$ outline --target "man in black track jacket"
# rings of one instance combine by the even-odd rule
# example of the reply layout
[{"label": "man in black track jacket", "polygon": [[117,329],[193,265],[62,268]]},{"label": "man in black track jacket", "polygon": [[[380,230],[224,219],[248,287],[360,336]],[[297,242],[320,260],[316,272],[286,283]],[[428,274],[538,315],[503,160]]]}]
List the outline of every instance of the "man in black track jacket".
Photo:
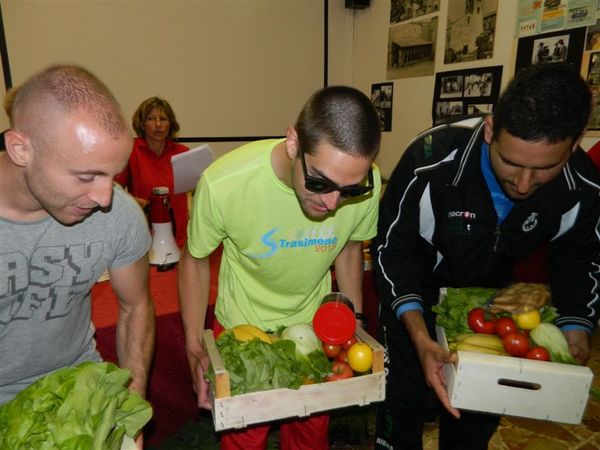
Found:
[{"label": "man in black track jacket", "polygon": [[381,337],[386,348],[387,395],[378,415],[376,449],[421,449],[423,425],[431,402],[431,387],[445,408],[440,417],[440,449],[485,449],[499,422],[499,416],[462,412],[450,406],[443,379],[442,366],[453,357],[435,342],[433,306],[438,303],[439,288],[477,286],[499,288],[511,282],[514,262],[543,246],[548,246],[552,300],[561,316],[556,323],[566,335],[571,352],[580,363],[586,363],[590,355],[590,336],[598,322],[599,307],[600,263],[599,219],[600,215],[600,177],[597,169],[578,144],[588,121],[591,95],[586,84],[575,70],[563,63],[533,65],[518,73],[500,99],[491,117],[473,118],[433,128],[416,137],[406,150],[390,179],[381,203],[378,236],[373,242],[374,268],[380,303]]}]

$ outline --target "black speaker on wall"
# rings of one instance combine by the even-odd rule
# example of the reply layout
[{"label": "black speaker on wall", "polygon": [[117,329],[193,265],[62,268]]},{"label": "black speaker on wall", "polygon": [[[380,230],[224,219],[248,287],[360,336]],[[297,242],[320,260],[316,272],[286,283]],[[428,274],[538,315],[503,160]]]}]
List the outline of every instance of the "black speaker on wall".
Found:
[{"label": "black speaker on wall", "polygon": [[370,6],[370,0],[345,0],[345,6],[346,8],[357,9],[362,9],[366,8]]}]

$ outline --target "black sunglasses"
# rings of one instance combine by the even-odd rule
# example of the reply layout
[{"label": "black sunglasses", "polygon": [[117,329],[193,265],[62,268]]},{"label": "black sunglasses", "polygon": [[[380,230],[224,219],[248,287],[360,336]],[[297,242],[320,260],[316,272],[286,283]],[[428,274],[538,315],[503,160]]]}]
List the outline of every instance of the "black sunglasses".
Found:
[{"label": "black sunglasses", "polygon": [[307,174],[307,170],[304,152],[300,149],[300,158],[302,163],[303,173],[305,180],[305,188],[311,192],[323,194],[330,193],[334,191],[338,191],[342,197],[356,197],[368,193],[374,188],[372,168],[369,168],[366,185],[361,184],[357,184],[346,186],[339,186],[335,183],[327,179],[314,177]]}]

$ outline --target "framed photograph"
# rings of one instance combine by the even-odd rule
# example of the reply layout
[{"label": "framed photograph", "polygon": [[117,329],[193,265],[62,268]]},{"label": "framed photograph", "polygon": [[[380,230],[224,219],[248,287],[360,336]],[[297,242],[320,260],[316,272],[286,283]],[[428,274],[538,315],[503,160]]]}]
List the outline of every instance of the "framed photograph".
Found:
[{"label": "framed photograph", "polygon": [[515,66],[516,71],[533,64],[542,63],[565,62],[578,68],[581,66],[586,34],[586,27],[580,27],[574,29],[558,31],[539,35],[524,37],[518,40],[517,52]]},{"label": "framed photograph", "polygon": [[444,101],[442,102],[437,102],[435,106],[434,119],[434,123],[439,123],[451,120],[455,117],[463,116],[463,101]]},{"label": "framed photograph", "polygon": [[374,84],[373,83],[371,91],[371,101],[375,107],[379,116],[381,131],[388,132],[392,130],[392,115],[393,93],[393,82]]},{"label": "framed photograph", "polygon": [[436,73],[432,111],[433,125],[468,115],[479,115],[491,113],[499,95],[503,66],[493,66]]},{"label": "framed photograph", "polygon": [[438,12],[440,8],[440,0],[414,0],[410,1],[404,0],[391,0],[390,17],[390,24],[392,24],[416,18],[425,15]]},{"label": "framed photograph", "polygon": [[534,42],[531,58],[531,64],[555,62],[566,62],[569,46],[569,34],[565,34],[561,35],[558,35],[554,37],[550,37],[535,39]]},{"label": "framed photograph", "polygon": [[436,46],[438,17],[434,16],[423,20],[391,26],[388,33],[388,47],[386,80],[433,75],[434,71],[435,52]]},{"label": "framed photograph", "polygon": [[493,74],[490,72],[485,72],[483,73],[476,73],[470,74],[465,77],[464,97],[487,97],[491,96],[492,83],[493,79]]},{"label": "framed photograph", "polygon": [[440,98],[449,98],[462,97],[463,85],[463,75],[453,75],[451,76],[442,77],[441,83],[441,87]]},{"label": "framed photograph", "polygon": [[595,86],[600,86],[600,52],[594,52],[590,54],[588,67],[587,78],[587,82],[590,87]]},{"label": "framed photograph", "polygon": [[466,114],[469,115],[477,115],[488,114],[492,113],[493,108],[493,104],[468,104]]},{"label": "framed photograph", "polygon": [[448,2],[446,37],[444,53],[444,64],[451,64],[492,58],[496,32],[496,21],[498,5],[498,0],[483,0],[475,1],[471,0],[461,1],[452,0]]},{"label": "framed photograph", "polygon": [[600,131],[600,52],[591,52],[589,58],[589,63],[588,63],[586,79],[591,91],[592,99],[592,107],[590,116],[590,120],[588,124],[588,130],[592,131],[591,135],[596,136],[600,136],[599,129]]},{"label": "framed photograph", "polygon": [[585,46],[585,50],[590,51],[596,51],[600,50],[600,22],[597,21],[594,25],[587,26],[587,31],[585,41],[586,42]]}]

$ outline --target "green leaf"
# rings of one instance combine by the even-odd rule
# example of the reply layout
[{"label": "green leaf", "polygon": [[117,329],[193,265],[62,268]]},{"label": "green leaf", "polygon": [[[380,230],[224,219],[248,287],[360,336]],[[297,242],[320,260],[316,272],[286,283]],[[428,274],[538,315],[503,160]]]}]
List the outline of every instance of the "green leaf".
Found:
[{"label": "green leaf", "polygon": [[484,306],[488,300],[497,290],[492,288],[470,287],[465,288],[448,288],[446,297],[443,302],[432,307],[432,311],[436,313],[436,324],[444,328],[447,339],[451,341],[458,334],[471,332],[467,322],[467,316],[469,311],[474,308]]},{"label": "green leaf", "polygon": [[126,431],[132,438],[151,417],[151,407],[145,400],[126,388],[131,375],[128,370],[121,369],[111,363],[86,362],[75,367],[70,367],[58,370],[38,380],[22,391],[11,401],[0,407],[0,449],[70,450],[119,449]]}]

